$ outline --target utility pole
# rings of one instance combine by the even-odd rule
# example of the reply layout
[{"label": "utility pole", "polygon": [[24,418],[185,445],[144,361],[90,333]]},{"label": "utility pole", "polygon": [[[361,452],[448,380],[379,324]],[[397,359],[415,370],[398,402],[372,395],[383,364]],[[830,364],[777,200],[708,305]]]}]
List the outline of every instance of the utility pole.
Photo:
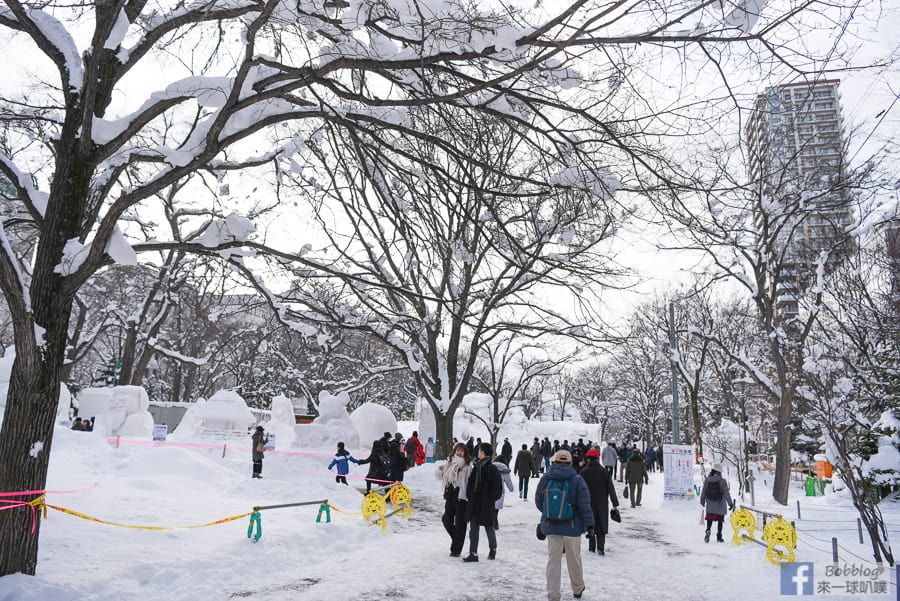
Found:
[{"label": "utility pole", "polygon": [[675,336],[674,311],[674,303],[670,301],[669,306],[669,327],[671,372],[672,418],[672,444],[680,444],[681,440],[679,428],[678,382],[678,376],[676,358],[677,349]]}]

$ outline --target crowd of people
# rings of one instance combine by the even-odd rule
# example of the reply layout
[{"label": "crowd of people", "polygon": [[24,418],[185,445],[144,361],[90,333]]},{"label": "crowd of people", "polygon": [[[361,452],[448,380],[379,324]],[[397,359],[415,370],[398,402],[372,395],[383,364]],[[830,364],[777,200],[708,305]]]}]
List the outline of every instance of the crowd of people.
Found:
[{"label": "crowd of people", "polygon": [[[641,506],[643,484],[649,484],[649,473],[663,469],[663,453],[661,447],[650,447],[643,453],[633,444],[609,442],[604,446],[580,438],[574,443],[535,437],[530,445],[523,443],[513,462],[513,448],[508,438],[504,438],[499,455],[495,455],[493,444],[471,437],[465,442],[454,439],[451,455],[436,471],[443,487],[444,509],[441,522],[450,538],[450,557],[461,557],[468,536],[468,551],[462,562],[478,562],[482,528],[488,543],[487,559],[495,560],[498,550],[499,510],[504,506],[505,490],[516,491],[511,475],[517,476],[519,499],[528,501],[530,479],[541,478],[534,489],[533,501],[542,514],[536,532],[539,539],[548,541],[548,559],[546,570],[548,601],[560,601],[561,562],[564,555],[574,598],[580,598],[585,590],[580,537],[587,536],[589,553],[605,554],[610,519],[620,521],[615,481],[626,483],[622,496],[629,500],[633,508]],[[427,445],[422,445],[415,430],[409,438],[387,432],[373,443],[368,458],[356,459],[340,441],[328,469],[337,468],[336,482],[346,485],[350,462],[369,466],[365,479],[367,493],[374,487],[402,482],[406,470],[434,459],[435,441],[429,437]],[[735,510],[720,464],[715,464],[703,485],[699,501],[706,509],[705,541],[709,542],[712,524],[718,523],[717,540],[722,543],[722,526],[727,509]],[[261,425],[253,435],[253,459],[254,477],[260,478],[267,437]]]}]

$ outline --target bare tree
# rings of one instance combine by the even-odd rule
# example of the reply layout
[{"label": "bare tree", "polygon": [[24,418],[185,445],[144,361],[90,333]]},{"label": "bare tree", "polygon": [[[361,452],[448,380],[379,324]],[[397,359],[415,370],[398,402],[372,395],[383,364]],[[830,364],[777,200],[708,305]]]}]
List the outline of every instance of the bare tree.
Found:
[{"label": "bare tree", "polygon": [[[564,191],[556,191],[557,209],[586,209],[585,188],[597,199],[609,196],[608,171],[598,169],[597,138],[619,152],[614,167],[664,172],[665,158],[638,138],[648,121],[663,128],[678,106],[648,120],[614,111],[604,119],[593,115],[626,78],[617,54],[628,47],[681,49],[706,45],[767,48],[815,2],[802,2],[760,17],[739,4],[712,2],[641,5],[571,0],[542,23],[507,6],[495,10],[459,0],[445,1],[428,13],[413,1],[364,0],[358,3],[213,0],[162,7],[137,0],[119,0],[88,5],[53,1],[32,5],[6,0],[0,11],[0,27],[41,57],[28,62],[28,87],[14,77],[4,77],[0,94],[0,170],[15,189],[4,197],[3,240],[21,237],[35,253],[7,243],[0,245],[0,283],[12,317],[16,353],[0,439],[0,490],[39,490],[44,488],[72,306],[79,289],[100,268],[113,262],[136,265],[136,252],[176,249],[213,256],[257,287],[281,320],[305,334],[316,333],[301,322],[292,322],[259,275],[253,255],[267,254],[280,268],[286,263],[347,275],[339,266],[307,259],[297,248],[279,249],[253,238],[252,208],[240,216],[219,185],[228,176],[272,174],[275,191],[295,160],[314,148],[323,130],[386,152],[404,138],[430,141],[449,155],[467,157],[469,144],[457,137],[453,145],[434,135],[432,119],[410,120],[411,110],[438,113],[441,108],[492,115],[531,137]],[[0,575],[36,572],[37,540],[23,511],[0,511]],[[158,205],[160,192],[190,179],[190,193],[179,194],[180,214],[192,215],[181,234],[170,240],[154,236],[135,242],[164,211]],[[603,59],[589,76],[613,83],[607,95],[558,93],[582,82],[574,64],[594,52]],[[465,380],[421,381],[432,403],[465,389]],[[144,66],[158,73],[159,89],[150,93],[128,87],[133,75]],[[432,351],[417,360],[453,365],[457,357]],[[522,246],[515,261],[560,263],[561,259],[528,255]],[[535,209],[533,226],[540,226],[545,216]],[[779,42],[776,57],[791,55]],[[601,226],[598,237],[612,233]]]}]

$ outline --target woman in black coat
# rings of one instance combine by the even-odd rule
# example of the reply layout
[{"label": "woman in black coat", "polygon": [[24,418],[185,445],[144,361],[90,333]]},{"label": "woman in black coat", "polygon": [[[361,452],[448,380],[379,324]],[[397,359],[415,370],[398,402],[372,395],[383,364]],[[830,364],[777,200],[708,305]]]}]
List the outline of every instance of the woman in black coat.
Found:
[{"label": "woman in black coat", "polygon": [[613,481],[608,471],[599,462],[599,451],[592,449],[587,453],[587,466],[581,470],[580,474],[587,484],[591,498],[591,503],[595,524],[595,537],[589,539],[589,551],[605,555],[605,539],[609,526],[609,507],[608,500],[612,501],[613,507],[618,508],[618,501]]},{"label": "woman in black coat", "polygon": [[390,464],[388,443],[385,438],[380,438],[373,443],[370,455],[366,458],[358,460],[358,465],[369,464],[369,468],[366,477],[366,492],[369,493],[373,485],[377,487],[388,484],[389,468]]}]

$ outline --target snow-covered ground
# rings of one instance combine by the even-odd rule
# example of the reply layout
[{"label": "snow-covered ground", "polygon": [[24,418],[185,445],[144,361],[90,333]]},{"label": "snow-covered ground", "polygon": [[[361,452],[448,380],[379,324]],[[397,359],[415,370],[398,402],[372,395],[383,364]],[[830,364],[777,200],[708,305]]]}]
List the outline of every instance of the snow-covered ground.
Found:
[{"label": "snow-covered ground", "polygon": [[[332,523],[316,523],[317,505],[262,511],[262,538],[257,544],[247,539],[247,518],[212,526],[183,530],[149,531],[101,524],[51,510],[42,526],[38,575],[0,577],[0,601],[223,600],[227,599],[304,600],[367,600],[398,599],[464,601],[532,601],[545,599],[546,544],[533,535],[540,514],[530,499],[525,503],[509,492],[500,519],[497,560],[468,564],[448,556],[449,540],[439,521],[443,503],[433,463],[407,471],[406,483],[412,491],[414,511],[410,519],[391,517],[387,533],[367,524],[360,515],[332,512]],[[249,512],[253,506],[328,499],[338,510],[360,512],[363,467],[351,465],[351,488],[336,484],[328,466],[332,448],[268,454],[261,481],[250,479],[249,448],[231,440],[223,458],[221,446],[161,446],[122,444],[118,449],[96,433],[74,432],[61,428],[56,431],[47,490],[58,491],[96,486],[75,494],[49,493],[46,502],[97,518],[128,525],[177,526],[197,525]],[[605,557],[587,553],[585,542],[586,601],[621,599],[664,601],[778,600],[781,571],[766,560],[764,548],[750,544],[732,547],[730,526],[725,526],[726,544],[704,543],[698,502],[664,502],[662,475],[655,472],[644,492],[643,506],[633,509],[623,502],[621,524],[612,523]],[[847,553],[870,558],[870,547],[859,543],[852,509],[840,494],[806,499],[797,485],[785,517],[796,520],[795,498],[802,502],[797,561],[830,561],[832,535],[839,537],[841,560],[854,561]],[[894,540],[900,540],[900,502],[883,503]],[[894,587],[885,595],[844,597],[856,599],[897,599]],[[572,594],[563,569],[563,599]],[[756,498],[768,498],[760,480]],[[349,449],[361,457],[364,449]],[[775,511],[774,503],[759,502]]]}]

